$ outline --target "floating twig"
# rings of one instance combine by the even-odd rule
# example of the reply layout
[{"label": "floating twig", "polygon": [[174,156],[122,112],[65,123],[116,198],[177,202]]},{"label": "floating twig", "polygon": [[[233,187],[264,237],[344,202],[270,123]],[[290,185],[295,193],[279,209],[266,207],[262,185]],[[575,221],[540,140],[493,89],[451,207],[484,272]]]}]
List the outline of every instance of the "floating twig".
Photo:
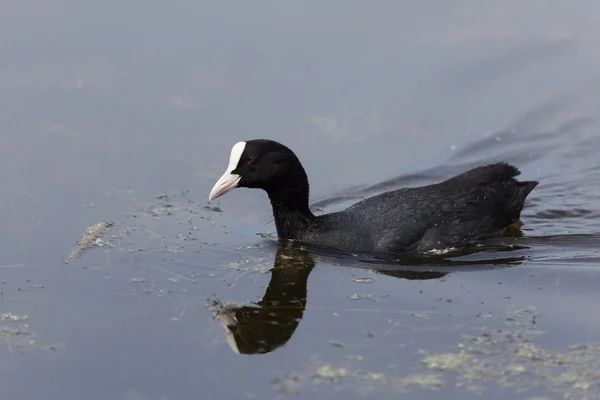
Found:
[{"label": "floating twig", "polygon": [[101,235],[109,229],[115,223],[103,221],[91,226],[87,228],[86,232],[77,243],[79,244],[79,248],[73,251],[69,257],[64,261],[67,263],[72,260],[79,256],[79,254],[89,247],[94,245],[98,245],[98,241]]}]

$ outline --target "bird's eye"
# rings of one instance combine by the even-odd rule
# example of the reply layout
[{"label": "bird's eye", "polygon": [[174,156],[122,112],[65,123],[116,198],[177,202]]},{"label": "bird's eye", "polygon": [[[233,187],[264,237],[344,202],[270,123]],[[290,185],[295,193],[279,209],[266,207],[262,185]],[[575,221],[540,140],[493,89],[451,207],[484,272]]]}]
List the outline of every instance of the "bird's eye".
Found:
[{"label": "bird's eye", "polygon": [[247,162],[248,165],[250,165],[254,164],[257,160],[258,158],[254,156],[251,157],[250,156]]}]

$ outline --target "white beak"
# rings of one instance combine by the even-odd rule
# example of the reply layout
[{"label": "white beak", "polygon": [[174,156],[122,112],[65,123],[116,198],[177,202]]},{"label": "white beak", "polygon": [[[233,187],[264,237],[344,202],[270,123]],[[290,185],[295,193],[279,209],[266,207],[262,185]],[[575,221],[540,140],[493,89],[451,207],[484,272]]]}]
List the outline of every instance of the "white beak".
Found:
[{"label": "white beak", "polygon": [[209,195],[209,200],[213,200],[221,196],[235,188],[242,177],[238,175],[227,172],[215,183]]},{"label": "white beak", "polygon": [[233,147],[231,151],[229,163],[225,173],[223,175],[214,185],[209,195],[209,200],[215,199],[221,196],[235,188],[241,179],[240,175],[230,173],[237,167],[237,166],[245,148],[246,142],[238,142]]},{"label": "white beak", "polygon": [[231,327],[238,325],[238,321],[235,317],[235,305],[226,305],[217,312],[214,318],[219,321],[225,330],[226,341],[232,350],[237,354],[241,354],[238,347],[235,337],[232,331],[231,332]]}]

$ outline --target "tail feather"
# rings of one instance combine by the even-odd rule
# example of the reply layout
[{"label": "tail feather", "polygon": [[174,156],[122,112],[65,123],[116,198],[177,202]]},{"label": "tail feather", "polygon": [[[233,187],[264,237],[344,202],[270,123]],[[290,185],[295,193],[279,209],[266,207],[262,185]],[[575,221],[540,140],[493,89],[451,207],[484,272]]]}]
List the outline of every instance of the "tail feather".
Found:
[{"label": "tail feather", "polygon": [[537,181],[519,181],[521,182],[517,182],[517,184],[520,189],[520,196],[522,196],[523,200],[529,195],[529,193],[540,183]]},{"label": "tail feather", "polygon": [[516,181],[517,188],[517,192],[513,202],[511,202],[510,208],[513,210],[511,214],[513,214],[511,219],[515,220],[512,222],[518,222],[520,219],[520,215],[522,210],[524,206],[525,201],[530,192],[540,183],[536,181],[521,181],[523,182]]},{"label": "tail feather", "polygon": [[503,212],[510,225],[519,221],[521,212],[527,197],[532,190],[538,185],[538,181],[518,181],[516,178],[520,173],[519,169],[514,166],[504,162],[500,162],[475,168],[457,176],[446,182],[451,182],[453,186],[464,187],[468,187],[477,194],[474,198],[476,202],[480,201],[483,193],[484,198],[489,198],[496,205],[491,207]]}]

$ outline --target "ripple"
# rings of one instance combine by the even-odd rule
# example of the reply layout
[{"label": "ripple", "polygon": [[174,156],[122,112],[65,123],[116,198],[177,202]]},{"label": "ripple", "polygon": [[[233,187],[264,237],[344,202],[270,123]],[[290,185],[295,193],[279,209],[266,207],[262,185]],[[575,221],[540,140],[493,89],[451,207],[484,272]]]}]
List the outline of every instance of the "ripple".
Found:
[{"label": "ripple", "polygon": [[548,209],[540,211],[530,216],[530,218],[550,219],[573,218],[592,216],[598,216],[598,211],[594,210],[576,208],[574,209]]}]

